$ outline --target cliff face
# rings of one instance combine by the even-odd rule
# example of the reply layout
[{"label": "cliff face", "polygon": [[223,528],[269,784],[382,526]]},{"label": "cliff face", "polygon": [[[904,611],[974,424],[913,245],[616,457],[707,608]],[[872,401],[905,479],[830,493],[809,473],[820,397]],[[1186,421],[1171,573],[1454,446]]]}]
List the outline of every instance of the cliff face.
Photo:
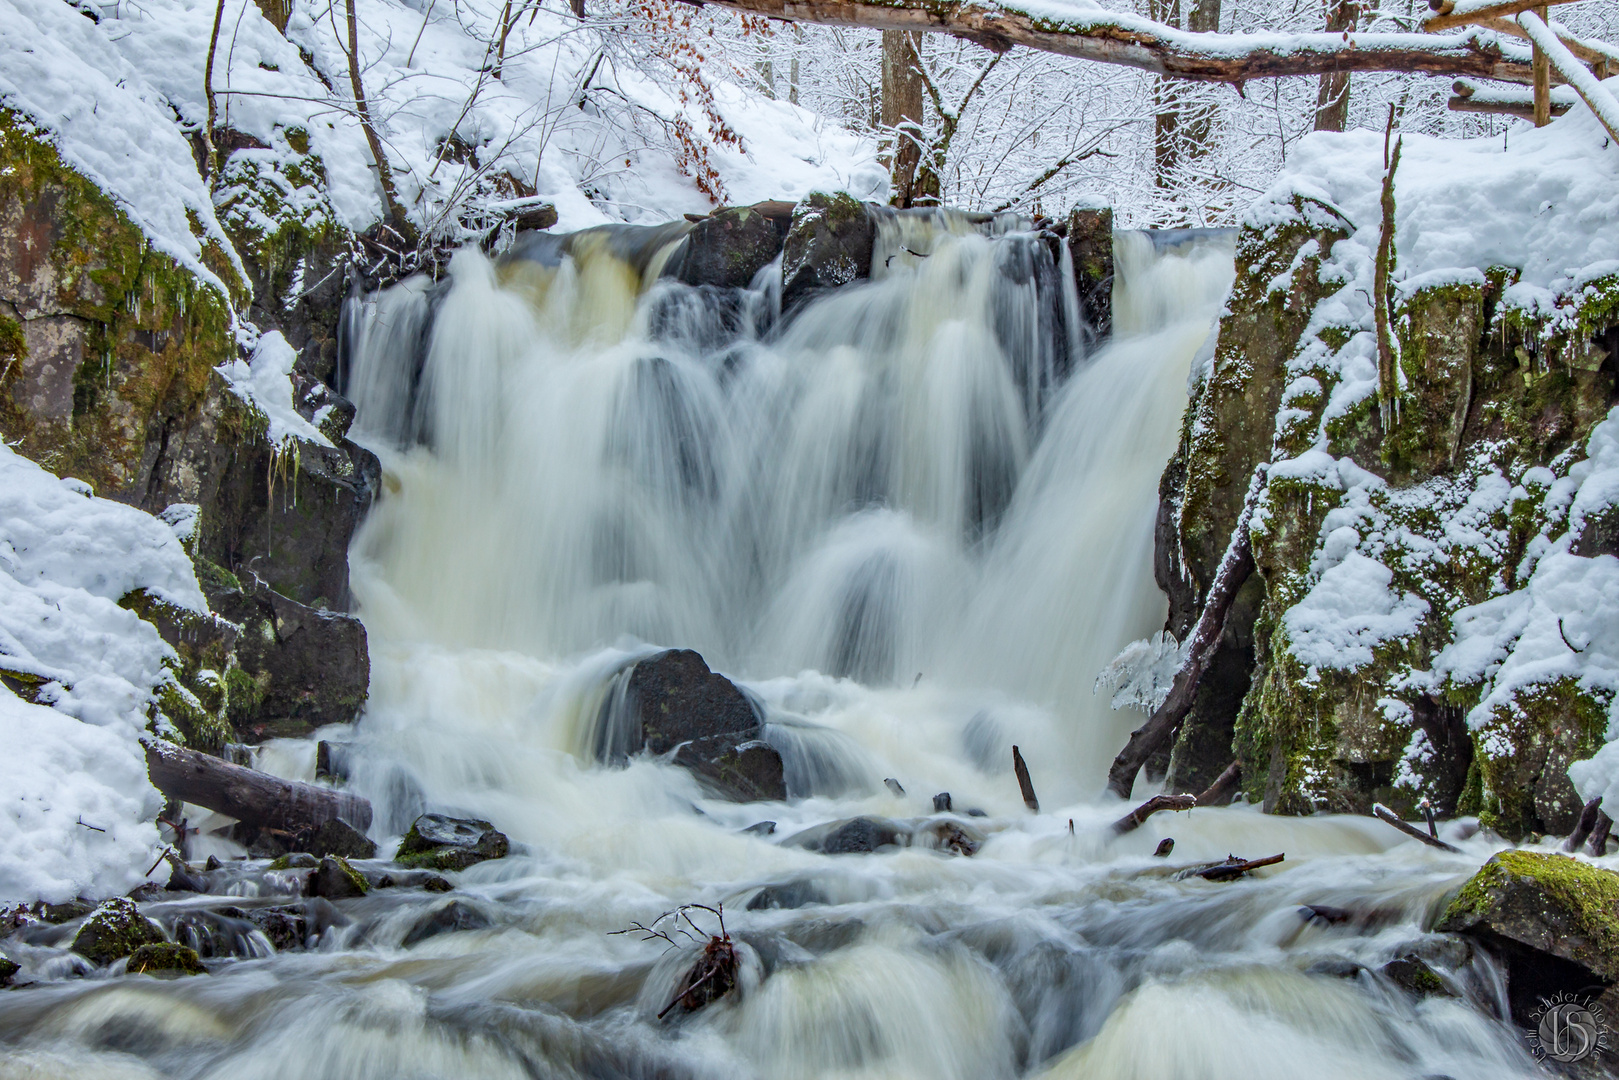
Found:
[{"label": "cliff face", "polygon": [[[144,594],[131,594],[124,605],[158,628],[177,654],[151,705],[154,723],[205,750],[353,718],[365,698],[368,678],[364,630],[348,609],[347,542],[381,483],[375,458],[343,436],[352,410],[332,390],[345,237],[319,210],[323,185],[318,159],[304,156],[298,175],[265,177],[257,176],[259,150],[243,145],[226,161],[221,214],[240,260],[203,242],[204,258],[230,296],[157,249],[108,195],[62,163],[50,141],[17,115],[0,110],[0,433],[17,451],[58,474],[88,482],[98,493],[179,524],[215,618],[202,618]],[[247,342],[237,311],[247,312],[253,325],[301,347],[287,379],[293,409],[324,424],[285,433],[221,371]]]},{"label": "cliff face", "polygon": [[[1615,692],[1613,606],[1619,584],[1606,447],[1618,429],[1615,357],[1619,352],[1619,265],[1592,257],[1619,232],[1619,216],[1584,206],[1572,163],[1563,189],[1538,212],[1570,215],[1561,229],[1514,227],[1515,206],[1500,193],[1514,160],[1472,163],[1431,139],[1407,145],[1405,173],[1395,173],[1390,341],[1395,359],[1388,420],[1379,417],[1378,336],[1372,310],[1383,172],[1370,132],[1327,138],[1251,212],[1238,241],[1238,282],[1220,324],[1217,348],[1187,410],[1180,448],[1163,476],[1157,564],[1178,636],[1195,618],[1257,463],[1273,463],[1252,534],[1256,568],[1228,619],[1220,654],[1176,745],[1168,779],[1176,789],[1196,790],[1234,757],[1241,759],[1246,793],[1274,813],[1365,812],[1378,800],[1406,812],[1425,797],[1445,813],[1475,813],[1507,835],[1568,830],[1582,802],[1565,770],[1603,745]],[[1619,174],[1613,154],[1569,120],[1544,136],[1597,178]],[[1555,163],[1540,171],[1541,195],[1562,178]],[[1477,239],[1445,239],[1444,227],[1460,236],[1471,208]],[[1564,643],[1542,641],[1547,620]]]}]

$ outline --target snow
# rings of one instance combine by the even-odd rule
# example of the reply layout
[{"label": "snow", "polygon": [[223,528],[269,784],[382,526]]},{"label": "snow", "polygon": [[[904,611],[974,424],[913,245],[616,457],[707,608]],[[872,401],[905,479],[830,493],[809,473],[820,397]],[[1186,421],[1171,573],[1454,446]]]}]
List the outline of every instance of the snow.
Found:
[{"label": "snow", "polygon": [[1352,549],[1360,539],[1353,529],[1344,527],[1328,536],[1324,549],[1328,559],[1338,559],[1326,569],[1305,597],[1285,613],[1284,620],[1294,654],[1307,668],[1311,679],[1322,669],[1352,670],[1371,663],[1376,644],[1414,634],[1430,607],[1425,600],[1410,593],[1397,593],[1390,588],[1393,574],[1387,566]]},{"label": "snow", "polygon": [[[398,184],[400,200],[422,225],[453,228],[455,213],[479,180],[472,165],[439,160],[441,142],[452,130],[476,148],[489,174],[508,172],[557,206],[561,231],[617,220],[662,221],[683,211],[708,211],[713,205],[677,167],[665,130],[679,116],[701,136],[707,123],[680,88],[637,64],[609,63],[596,72],[603,104],[580,100],[580,86],[599,53],[599,33],[560,9],[537,8],[513,28],[501,79],[489,74],[487,38],[502,8],[500,0],[432,6],[389,0],[369,0],[360,11],[359,41],[366,92]],[[219,220],[231,185],[219,189],[220,209],[197,170],[190,136],[208,117],[203,77],[215,8],[213,0],[148,0],[99,6],[99,22],[57,0],[0,0],[0,100],[44,129],[66,162],[106,191],[157,246],[209,283],[224,286],[201,262],[203,240],[216,240],[240,268]],[[302,129],[327,178],[317,207],[348,228],[362,230],[381,218],[381,198],[368,148],[348,94],[348,62],[326,7],[298,3],[283,37],[253,3],[227,10],[212,75],[219,124],[266,144],[241,155],[271,169],[297,159],[287,133]],[[786,102],[770,100],[725,78],[727,65],[714,63],[705,70],[726,123],[741,136],[741,146],[717,145],[710,156],[731,202],[800,197],[811,190],[845,190],[864,198],[886,190],[874,143]],[[312,54],[316,72],[299,55]]]},{"label": "snow", "polygon": [[119,599],[138,588],[191,611],[207,610],[182,542],[168,525],[134,508],[92,496],[81,481],[59,479],[0,444],[0,667],[45,679],[35,705],[0,687],[0,743],[7,751],[0,768],[7,800],[0,816],[0,900],[63,900],[78,895],[105,896],[137,884],[155,856],[157,836],[152,820],[162,801],[148,782],[138,737],[145,730],[154,688],[169,677],[163,664],[175,655],[152,626],[118,605]]},{"label": "snow", "polygon": [[329,447],[334,445],[316,426],[296,411],[290,376],[297,358],[297,353],[278,330],[260,336],[250,361],[236,360],[217,369],[238,396],[259,408],[269,419],[269,442],[280,447],[295,438]]},{"label": "snow", "polygon": [[1619,102],[1572,53],[1568,48],[1536,13],[1526,11],[1517,15],[1517,22],[1529,37],[1546,55],[1554,69],[1568,81],[1614,138],[1619,138]]},{"label": "snow", "polygon": [[1136,708],[1148,713],[1154,712],[1168,696],[1177,673],[1186,660],[1192,636],[1188,633],[1186,642],[1180,644],[1165,630],[1155,635],[1130,643],[1099,674],[1093,687],[1093,694],[1105,687],[1114,690],[1111,702],[1112,709]]}]

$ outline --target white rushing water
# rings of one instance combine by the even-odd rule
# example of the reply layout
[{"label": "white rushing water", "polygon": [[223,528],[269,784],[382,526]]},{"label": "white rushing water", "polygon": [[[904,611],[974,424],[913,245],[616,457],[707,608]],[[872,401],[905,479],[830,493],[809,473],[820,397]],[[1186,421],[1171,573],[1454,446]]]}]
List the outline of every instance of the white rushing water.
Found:
[{"label": "white rushing water", "polygon": [[[1503,1023],[1501,985],[1491,965],[1420,929],[1433,906],[1489,853],[1481,839],[1457,857],[1409,844],[1375,820],[1269,818],[1246,806],[1161,816],[1116,841],[1105,828],[1124,808],[1099,796],[1107,764],[1140,715],[1113,713],[1091,685],[1118,649],[1164,624],[1150,563],[1158,476],[1176,441],[1191,360],[1208,335],[1232,275],[1229,242],[1207,240],[1159,251],[1142,235],[1120,234],[1116,337],[1080,360],[1071,293],[1040,240],[1002,225],[989,237],[952,218],[887,224],[868,285],[837,290],[775,326],[776,268],[738,297],[642,279],[603,236],[553,265],[458,254],[447,287],[408,282],[373,301],[352,382],[360,437],[383,457],[387,490],[353,545],[352,580],[372,646],[372,700],[349,741],[353,785],[378,805],[377,837],[396,837],[423,807],[491,819],[514,839],[514,855],[466,870],[449,898],[398,888],[346,903],[313,951],[240,961],[208,980],[78,980],[0,1001],[2,1076],[372,1077],[1171,1078],[1518,1076],[1534,1067]],[[708,798],[687,771],[643,756],[618,769],[593,762],[592,732],[613,674],[658,647],[694,648],[763,704],[769,738],[787,757],[789,802],[743,805]],[[743,954],[741,986],[704,1010],[657,1019],[694,954],[613,932],[685,903],[720,905]],[[829,857],[779,843],[800,829],[859,814],[922,819],[943,790],[988,838],[970,859],[919,848]],[[1460,996],[1412,999],[1376,970],[1411,951],[1427,957]],[[1175,879],[1175,869],[1237,852],[1287,861],[1235,884]],[[1009,765],[1011,744],[1023,748],[1046,812],[1028,814]],[[474,928],[414,941],[413,926],[454,902]],[[1355,912],[1337,925],[1300,916],[1305,903]],[[285,773],[313,768],[302,744],[281,747]],[[279,887],[262,872],[232,887],[249,898]],[[741,831],[762,818],[778,823],[773,837]],[[1169,861],[1150,856],[1165,835],[1178,842]],[[172,920],[194,900],[153,906]]]}]

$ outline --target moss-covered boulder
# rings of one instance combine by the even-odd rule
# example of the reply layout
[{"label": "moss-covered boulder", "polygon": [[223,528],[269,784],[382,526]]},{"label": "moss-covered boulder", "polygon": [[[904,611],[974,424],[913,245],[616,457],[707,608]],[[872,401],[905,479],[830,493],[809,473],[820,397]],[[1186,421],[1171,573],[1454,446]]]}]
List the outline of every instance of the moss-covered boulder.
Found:
[{"label": "moss-covered boulder", "polygon": [[309,876],[307,895],[333,900],[354,898],[364,896],[371,890],[365,877],[352,867],[346,859],[340,856],[326,856]]},{"label": "moss-covered boulder", "polygon": [[131,954],[144,945],[164,944],[167,940],[161,928],[154,922],[141,915],[136,904],[127,898],[117,897],[103,902],[86,920],[77,933],[71,945],[72,950],[103,966]]},{"label": "moss-covered boulder", "polygon": [[1435,924],[1436,932],[1465,934],[1502,957],[1507,967],[1508,989],[1515,1016],[1527,1016],[1543,996],[1592,990],[1619,982],[1619,874],[1564,855],[1510,849],[1496,855],[1456,893]]},{"label": "moss-covered boulder", "polygon": [[845,193],[830,195],[815,191],[795,206],[782,251],[782,309],[787,312],[821,290],[838,287],[869,276],[876,233],[875,220],[865,204]]},{"label": "moss-covered boulder", "polygon": [[196,951],[187,946],[175,943],[164,942],[142,945],[130,954],[126,970],[131,974],[148,974],[174,977],[207,974],[207,970]]},{"label": "moss-covered boulder", "polygon": [[752,207],[729,207],[717,211],[698,222],[688,235],[677,264],[667,268],[665,272],[687,284],[738,289],[747,287],[758,272],[773,261],[782,250],[788,219],[769,216]]},{"label": "moss-covered boulder", "polygon": [[7,957],[0,956],[0,988],[10,986],[14,978],[21,971],[21,965]]},{"label": "moss-covered boulder", "polygon": [[437,814],[423,814],[416,819],[402,841],[395,855],[395,861],[406,867],[442,871],[458,871],[480,862],[505,857],[510,851],[509,839],[489,822],[473,819],[459,819]]}]

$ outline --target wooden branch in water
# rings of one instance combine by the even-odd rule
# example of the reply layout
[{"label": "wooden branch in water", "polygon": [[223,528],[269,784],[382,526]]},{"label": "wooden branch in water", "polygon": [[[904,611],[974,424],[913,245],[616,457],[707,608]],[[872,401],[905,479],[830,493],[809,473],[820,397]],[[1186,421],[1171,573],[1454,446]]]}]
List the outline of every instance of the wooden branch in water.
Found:
[{"label": "wooden branch in water", "polygon": [[928,3],[923,0],[711,0],[721,6],[780,20],[873,29],[947,33],[999,52],[1020,45],[1075,58],[1135,68],[1174,78],[1242,84],[1251,79],[1357,71],[1393,71],[1476,76],[1520,82],[1530,81],[1529,64],[1506,56],[1495,36],[1470,30],[1436,41],[1418,33],[1243,33],[1189,32],[1125,12],[1078,6],[1054,16],[1046,10],[1026,11],[1009,1],[961,0],[949,3]]},{"label": "wooden branch in water", "polygon": [[1152,797],[1112,825],[1112,830],[1115,835],[1122,835],[1135,830],[1150,816],[1160,811],[1187,811],[1198,805],[1198,799],[1188,794],[1176,795],[1159,794]]},{"label": "wooden branch in water", "polygon": [[1451,853],[1461,853],[1459,849],[1426,833],[1401,819],[1386,807],[1380,804],[1374,804],[1373,815],[1409,836],[1427,845]]},{"label": "wooden branch in water", "polygon": [[1600,857],[1606,854],[1606,845],[1613,824],[1612,820],[1605,812],[1599,811],[1597,817],[1597,823],[1591,834],[1587,850],[1590,855]]},{"label": "wooden branch in water", "polygon": [[1268,476],[1268,466],[1262,462],[1256,469],[1230,541],[1217,570],[1198,621],[1191,632],[1187,656],[1174,679],[1168,695],[1144,725],[1134,732],[1109,769],[1108,789],[1123,798],[1128,798],[1140,768],[1157,751],[1173,738],[1195,700],[1197,687],[1216,651],[1227,614],[1236,595],[1254,568],[1248,528]]},{"label": "wooden branch in water", "polygon": [[1280,853],[1275,855],[1255,860],[1245,860],[1233,858],[1224,863],[1217,864],[1197,871],[1196,876],[1212,881],[1222,881],[1233,880],[1257,868],[1281,863],[1285,857],[1285,853]]},{"label": "wooden branch in water", "polygon": [[1197,805],[1204,807],[1218,805],[1224,799],[1230,796],[1239,783],[1241,774],[1241,762],[1235,759],[1206,790],[1197,796]]},{"label": "wooden branch in water", "polygon": [[151,783],[166,795],[216,811],[246,823],[296,834],[311,832],[332,819],[341,820],[364,833],[373,821],[370,802],[353,794],[276,777],[157,739],[143,740]]},{"label": "wooden branch in water", "polygon": [[1031,812],[1038,813],[1040,808],[1038,800],[1034,790],[1028,768],[1017,745],[1012,748],[1014,769],[1025,805]]},{"label": "wooden branch in water", "polygon": [[1602,797],[1598,796],[1585,804],[1573,830],[1563,844],[1561,849],[1567,852],[1574,852],[1584,844],[1597,825],[1601,809]]}]

